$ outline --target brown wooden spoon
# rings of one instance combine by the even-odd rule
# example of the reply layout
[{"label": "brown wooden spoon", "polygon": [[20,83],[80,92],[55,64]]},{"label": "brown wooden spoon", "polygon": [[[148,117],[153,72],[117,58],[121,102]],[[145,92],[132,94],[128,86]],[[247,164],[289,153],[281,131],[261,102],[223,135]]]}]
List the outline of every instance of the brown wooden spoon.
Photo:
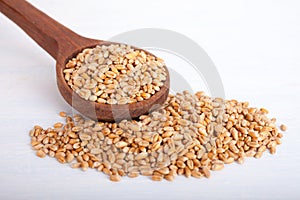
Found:
[{"label": "brown wooden spoon", "polygon": [[[74,57],[85,48],[95,47],[97,45],[105,45],[114,44],[111,42],[86,38],[79,35],[67,28],[37,9],[33,6],[24,0],[0,0],[0,11],[14,22],[20,27],[34,40],[56,60],[56,67],[57,83],[60,93],[67,102],[82,114],[90,118],[105,121],[117,121],[125,119],[135,118],[143,114],[147,113],[157,105],[163,104],[167,98],[169,91],[169,85],[170,83],[168,70],[165,66],[167,73],[167,78],[160,91],[156,92],[151,98],[135,103],[120,105],[101,104],[85,100],[75,93],[68,85],[65,80],[63,71],[68,60]],[[146,52],[152,55],[152,54],[144,50]]]}]

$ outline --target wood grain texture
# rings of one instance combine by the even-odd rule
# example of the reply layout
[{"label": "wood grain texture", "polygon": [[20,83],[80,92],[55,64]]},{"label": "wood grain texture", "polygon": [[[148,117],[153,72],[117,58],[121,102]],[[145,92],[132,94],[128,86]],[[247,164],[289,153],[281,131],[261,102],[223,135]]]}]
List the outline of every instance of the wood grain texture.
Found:
[{"label": "wood grain texture", "polygon": [[[167,73],[167,78],[160,91],[156,92],[150,99],[135,103],[123,105],[116,105],[102,104],[84,100],[69,87],[64,78],[63,70],[68,60],[74,57],[85,48],[89,48],[98,45],[108,45],[113,43],[111,42],[86,38],[81,36],[72,31],[40,11],[24,0],[0,0],[0,11],[14,22],[20,27],[34,40],[56,60],[56,66],[57,84],[60,92],[64,99],[72,106],[81,113],[90,118],[105,121],[118,121],[124,119],[136,118],[141,115],[147,113],[158,104],[160,105],[164,103],[169,93],[170,81],[168,70],[165,66]],[[144,51],[147,53],[152,54],[146,51]]]}]

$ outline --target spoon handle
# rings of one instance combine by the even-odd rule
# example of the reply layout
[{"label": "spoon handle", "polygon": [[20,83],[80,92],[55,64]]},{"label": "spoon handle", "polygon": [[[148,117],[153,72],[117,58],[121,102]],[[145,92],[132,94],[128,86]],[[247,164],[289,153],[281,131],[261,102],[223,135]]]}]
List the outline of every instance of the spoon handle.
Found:
[{"label": "spoon handle", "polygon": [[85,38],[82,37],[77,34],[56,21],[39,10],[26,1],[24,0],[0,0],[0,11],[20,27],[34,40],[55,59],[57,59],[59,52],[66,49],[70,49],[78,47]]}]

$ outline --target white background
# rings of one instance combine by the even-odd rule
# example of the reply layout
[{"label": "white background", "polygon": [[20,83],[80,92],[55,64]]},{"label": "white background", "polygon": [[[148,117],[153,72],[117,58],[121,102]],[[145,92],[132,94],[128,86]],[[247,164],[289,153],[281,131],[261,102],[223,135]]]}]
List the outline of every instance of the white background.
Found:
[{"label": "white background", "polygon": [[[203,47],[216,64],[225,88],[226,98],[247,101],[253,106],[265,107],[270,110],[270,117],[276,117],[280,123],[288,124],[288,131],[284,133],[283,144],[278,147],[276,155],[265,154],[261,159],[247,159],[244,165],[233,164],[227,165],[224,170],[212,173],[211,179],[200,179],[177,177],[174,182],[153,182],[146,177],[134,179],[125,178],[119,183],[110,182],[104,175],[93,170],[83,172],[60,164],[52,158],[39,159],[30,146],[28,132],[35,123],[47,127],[60,119],[57,114],[61,109],[70,112],[70,108],[64,101],[57,90],[55,78],[55,61],[40,48],[23,32],[0,13],[0,81],[2,85],[0,103],[0,199],[128,199],[300,199],[300,155],[299,151],[300,139],[299,131],[300,91],[300,1],[281,1],[277,0],[269,1],[207,1],[191,0],[187,1],[163,0],[142,1],[138,0],[80,1],[52,0],[45,1],[29,0],[36,6],[63,24],[80,34],[92,38],[107,39],[122,32],[142,28],[163,28],[179,32],[189,37]],[[167,60],[168,65],[172,65],[172,60]],[[200,89],[205,86],[195,83]]]}]

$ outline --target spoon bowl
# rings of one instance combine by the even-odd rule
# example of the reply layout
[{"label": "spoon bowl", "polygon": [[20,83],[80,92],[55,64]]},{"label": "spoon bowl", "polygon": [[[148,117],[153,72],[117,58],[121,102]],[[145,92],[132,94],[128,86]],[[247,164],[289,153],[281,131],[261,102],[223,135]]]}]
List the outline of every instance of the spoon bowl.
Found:
[{"label": "spoon bowl", "polygon": [[[97,120],[113,122],[114,121],[119,121],[123,119],[129,119],[136,118],[143,114],[147,113],[158,106],[162,104],[166,101],[169,91],[170,81],[168,69],[164,66],[167,73],[167,76],[163,86],[153,95],[148,99],[139,102],[121,105],[117,104],[112,105],[108,104],[103,104],[86,100],[82,98],[70,88],[65,79],[63,71],[65,68],[67,62],[86,48],[92,48],[98,45],[104,45],[117,44],[117,43],[106,41],[87,38],[79,35],[64,26],[37,9],[29,3],[23,0],[0,0],[0,11],[14,22],[20,27],[45,50],[56,60],[56,75],[58,88],[62,96],[66,101],[69,104],[82,114],[92,119]],[[146,53],[152,55],[150,52],[143,50]],[[133,47],[138,50],[142,49]]]}]

